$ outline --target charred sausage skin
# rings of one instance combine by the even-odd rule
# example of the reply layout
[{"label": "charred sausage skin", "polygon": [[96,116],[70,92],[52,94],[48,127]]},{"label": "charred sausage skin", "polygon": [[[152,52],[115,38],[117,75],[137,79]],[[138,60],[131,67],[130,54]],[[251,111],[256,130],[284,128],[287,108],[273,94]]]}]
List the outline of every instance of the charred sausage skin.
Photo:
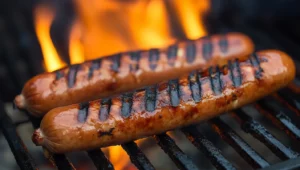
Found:
[{"label": "charred sausage skin", "polygon": [[40,129],[36,130],[33,136],[33,142],[37,145],[41,145],[56,153],[62,153],[80,150],[84,150],[118,144],[147,136],[161,133],[173,129],[196,123],[200,121],[209,119],[222,113],[242,106],[252,102],[285,86],[295,77],[295,67],[293,62],[289,56],[282,52],[274,50],[265,50],[252,55],[247,61],[241,62],[237,60],[229,61],[228,64],[222,67],[211,67],[206,71],[201,72],[195,71],[184,77],[155,85],[147,87],[146,89],[124,94],[114,98],[98,100],[87,103],[75,104],[68,106],[56,108],[46,114],[41,123]]},{"label": "charred sausage skin", "polygon": [[162,81],[179,77],[193,70],[207,67],[217,64],[221,65],[226,64],[227,60],[234,58],[244,59],[253,52],[254,47],[252,41],[244,35],[239,33],[231,33],[224,35],[215,35],[202,38],[198,40],[178,43],[165,49],[152,49],[148,51],[139,51],[119,54],[106,57],[97,60],[89,61],[79,65],[75,65],[50,73],[44,73],[33,78],[26,83],[21,94],[16,97],[15,102],[16,106],[21,109],[26,109],[35,116],[42,116],[47,112],[53,108],[102,98],[154,84]]}]

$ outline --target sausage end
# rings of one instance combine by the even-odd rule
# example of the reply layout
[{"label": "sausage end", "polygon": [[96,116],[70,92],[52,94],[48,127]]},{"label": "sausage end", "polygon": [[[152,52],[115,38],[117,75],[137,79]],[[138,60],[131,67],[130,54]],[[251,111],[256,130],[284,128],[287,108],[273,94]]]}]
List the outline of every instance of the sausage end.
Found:
[{"label": "sausage end", "polygon": [[40,129],[39,129],[35,130],[35,131],[32,136],[32,141],[36,144],[34,145],[41,146],[42,145],[44,140],[43,135]]},{"label": "sausage end", "polygon": [[21,93],[19,96],[18,94],[15,98],[14,102],[17,107],[17,108],[22,109],[24,109],[26,104],[25,103],[25,99],[23,95]]}]

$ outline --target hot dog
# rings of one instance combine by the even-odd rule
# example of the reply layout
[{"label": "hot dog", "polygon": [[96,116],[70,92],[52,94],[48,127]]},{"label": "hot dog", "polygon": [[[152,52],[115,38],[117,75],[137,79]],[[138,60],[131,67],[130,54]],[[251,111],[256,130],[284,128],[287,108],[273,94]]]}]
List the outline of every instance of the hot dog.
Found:
[{"label": "hot dog", "polygon": [[165,49],[154,49],[147,51],[124,53],[86,62],[82,64],[73,66],[50,73],[45,73],[37,76],[28,81],[23,88],[22,93],[15,98],[15,103],[18,108],[22,109],[26,109],[35,116],[42,116],[51,109],[58,107],[97,99],[132,90],[157,83],[167,79],[177,78],[193,70],[217,64],[221,65],[226,64],[227,60],[234,58],[245,59],[248,55],[252,53],[254,49],[252,41],[245,35],[238,33],[231,33],[224,35],[216,35],[199,39],[200,40],[178,43]]},{"label": "hot dog", "polygon": [[161,133],[173,129],[196,123],[216,116],[224,112],[243,106],[269,94],[280,88],[286,86],[295,77],[295,67],[293,62],[287,54],[276,50],[265,50],[252,55],[247,61],[241,62],[237,60],[229,61],[228,64],[222,67],[210,67],[208,71],[198,72],[193,72],[188,75],[176,80],[160,83],[132,93],[125,93],[117,97],[97,100],[86,103],[77,104],[56,108],[47,113],[42,120],[40,128],[35,131],[32,138],[34,143],[48,148],[51,152],[58,153],[62,153],[80,150],[84,150],[118,144],[147,136]]}]

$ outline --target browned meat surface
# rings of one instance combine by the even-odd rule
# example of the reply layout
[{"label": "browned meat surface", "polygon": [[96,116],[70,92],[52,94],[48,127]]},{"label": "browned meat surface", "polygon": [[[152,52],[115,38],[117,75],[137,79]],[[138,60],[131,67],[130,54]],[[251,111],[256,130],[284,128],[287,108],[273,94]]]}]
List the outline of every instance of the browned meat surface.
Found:
[{"label": "browned meat surface", "polygon": [[128,93],[108,99],[97,100],[87,103],[75,104],[63,107],[55,108],[46,114],[41,123],[40,129],[36,130],[33,136],[34,143],[48,148],[51,152],[62,153],[80,150],[84,150],[119,144],[147,136],[161,133],[173,129],[196,123],[200,121],[209,119],[227,111],[243,106],[269,94],[285,86],[292,81],[295,75],[295,67],[293,62],[289,56],[282,52],[274,50],[265,50],[257,53],[250,57],[248,61],[240,62],[238,60],[230,61],[225,67],[212,67],[206,71],[200,72],[194,72],[180,79],[172,80],[148,87],[144,90]]}]

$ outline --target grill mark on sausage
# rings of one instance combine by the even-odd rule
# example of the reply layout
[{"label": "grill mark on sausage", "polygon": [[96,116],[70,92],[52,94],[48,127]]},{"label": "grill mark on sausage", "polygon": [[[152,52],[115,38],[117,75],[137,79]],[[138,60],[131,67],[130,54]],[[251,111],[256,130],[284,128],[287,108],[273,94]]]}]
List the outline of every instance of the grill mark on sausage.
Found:
[{"label": "grill mark on sausage", "polygon": [[79,104],[78,121],[81,123],[82,123],[86,121],[88,115],[89,103],[90,102],[84,102],[82,103]]},{"label": "grill mark on sausage", "polygon": [[176,78],[176,80],[170,80],[168,83],[169,89],[169,93],[171,104],[174,107],[178,106],[180,103],[180,97],[179,86],[179,82]]},{"label": "grill mark on sausage", "polygon": [[174,66],[177,56],[178,45],[177,47],[177,45],[173,45],[169,47],[168,50],[167,56],[168,60],[168,64],[171,66]]},{"label": "grill mark on sausage", "polygon": [[93,72],[98,69],[100,68],[102,60],[100,59],[98,60],[93,60],[89,69],[88,75],[88,79],[91,79],[93,75]]},{"label": "grill mark on sausage", "polygon": [[190,73],[188,77],[190,90],[191,90],[193,99],[196,102],[200,102],[202,96],[201,95],[201,90],[202,92],[201,86],[201,82],[199,81],[200,79],[200,74],[197,73],[197,71],[192,71],[194,72]]},{"label": "grill mark on sausage", "polygon": [[219,41],[219,46],[222,53],[227,53],[229,44],[228,41],[227,36],[226,35],[222,35]]},{"label": "grill mark on sausage", "polygon": [[157,85],[152,85],[154,86],[150,86],[146,88],[145,99],[145,106],[146,110],[150,112],[154,111],[156,107],[157,91]]},{"label": "grill mark on sausage", "polygon": [[102,131],[98,130],[97,133],[98,131],[98,137],[107,136],[113,136],[113,133],[112,133],[115,128],[111,128],[107,131]]},{"label": "grill mark on sausage", "polygon": [[255,53],[250,57],[250,61],[255,70],[255,78],[259,79],[263,78],[262,77],[263,70],[260,65],[260,60],[258,58],[256,53]]},{"label": "grill mark on sausage", "polygon": [[67,79],[68,83],[68,87],[71,88],[73,87],[76,82],[76,78],[78,70],[79,70],[80,66],[79,64],[75,65],[70,66],[68,74],[68,78]]},{"label": "grill mark on sausage", "polygon": [[194,42],[189,42],[186,47],[186,53],[187,61],[188,63],[192,63],[195,59],[196,55],[196,46]]},{"label": "grill mark on sausage", "polygon": [[111,106],[111,99],[110,99],[105,98],[101,100],[100,104],[102,105],[100,107],[99,118],[102,122],[103,121],[107,120],[108,117],[110,112]]},{"label": "grill mark on sausage", "polygon": [[112,63],[111,64],[111,70],[115,72],[118,72],[119,70],[121,58],[122,54],[117,54],[110,57]]},{"label": "grill mark on sausage", "polygon": [[131,91],[130,93],[126,93],[122,95],[122,101],[121,114],[124,118],[128,118],[131,114],[132,107],[133,103],[133,94]]},{"label": "grill mark on sausage", "polygon": [[160,54],[158,49],[151,49],[149,52],[149,57],[148,59],[150,68],[152,69],[150,70],[155,70],[157,66],[157,63],[160,57],[159,53]]},{"label": "grill mark on sausage", "polygon": [[222,88],[223,84],[222,86],[222,80],[220,76],[220,70],[218,66],[215,66],[215,72],[213,67],[210,67],[209,70],[209,75],[211,87],[215,95],[220,95],[222,92],[223,86]]},{"label": "grill mark on sausage", "polygon": [[230,72],[230,77],[232,81],[234,86],[237,87],[241,86],[242,82],[242,78],[239,62],[237,58],[236,60],[232,62],[233,61],[229,61],[228,64]]},{"label": "grill mark on sausage", "polygon": [[55,76],[56,74],[55,80],[59,80],[60,78],[64,77],[64,73],[63,70],[59,70],[55,72]]},{"label": "grill mark on sausage", "polygon": [[209,60],[212,56],[213,50],[213,45],[210,38],[208,37],[207,37],[202,46],[202,54],[205,60]]},{"label": "grill mark on sausage", "polygon": [[134,60],[134,63],[131,63],[130,66],[130,71],[133,72],[137,71],[139,68],[139,61],[141,57],[141,52],[139,51],[135,52],[130,53],[130,57],[133,62]]}]

